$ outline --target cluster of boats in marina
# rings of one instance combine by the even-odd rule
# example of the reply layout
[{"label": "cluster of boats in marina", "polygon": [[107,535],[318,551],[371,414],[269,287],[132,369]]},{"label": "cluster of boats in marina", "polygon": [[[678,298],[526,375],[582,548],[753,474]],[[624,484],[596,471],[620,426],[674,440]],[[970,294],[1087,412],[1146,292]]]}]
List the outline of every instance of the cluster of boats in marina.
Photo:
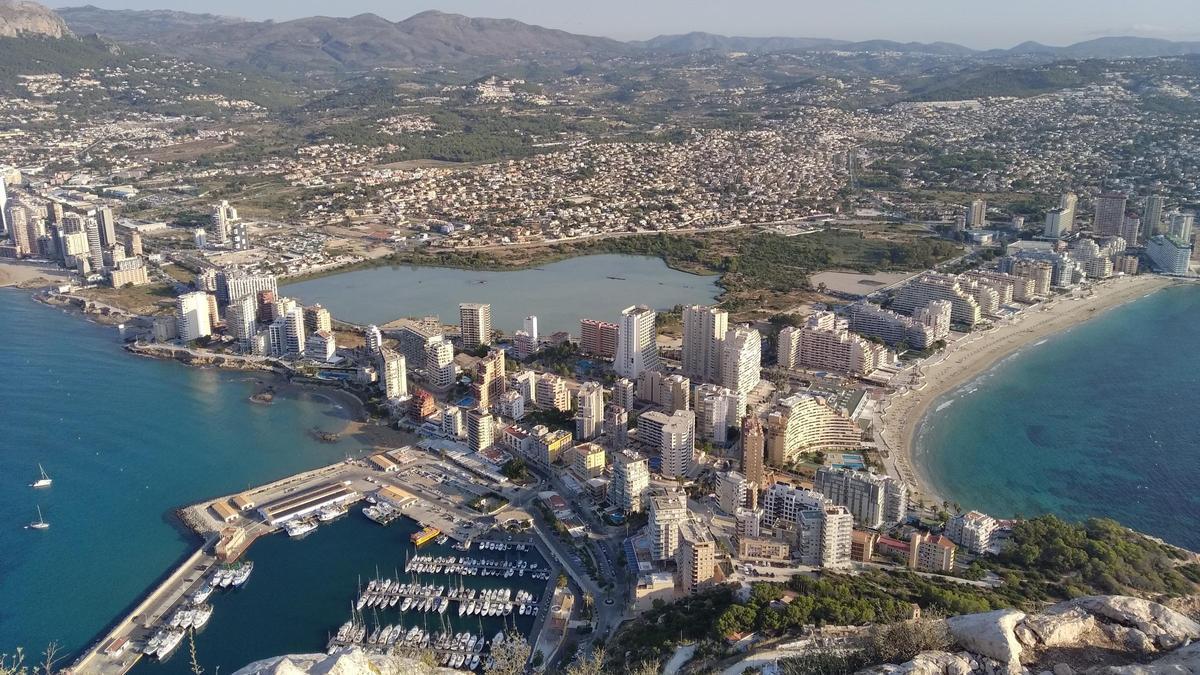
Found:
[{"label": "cluster of boats in marina", "polygon": [[416,626],[406,629],[401,625],[390,625],[377,627],[368,634],[366,624],[356,619],[352,619],[341,626],[329,643],[328,649],[330,653],[339,648],[354,645],[372,651],[385,653],[424,652],[433,652],[439,665],[450,668],[475,670],[486,664],[483,649],[500,644],[504,638],[503,633],[497,633],[489,643],[483,635],[464,632],[455,633],[448,631],[434,633]]},{"label": "cluster of boats in marina", "polygon": [[387,525],[396,519],[403,515],[401,511],[385,501],[377,501],[376,503],[366,506],[362,509],[362,513],[368,518],[381,525]]},{"label": "cluster of boats in marina", "polygon": [[539,565],[522,560],[513,561],[450,556],[417,555],[407,561],[404,569],[405,573],[456,574],[464,576],[493,576],[507,578],[529,575],[533,579],[544,580],[549,579],[549,572],[545,569],[539,569]]},{"label": "cluster of boats in marina", "polygon": [[156,633],[149,638],[141,650],[143,654],[165,660],[175,651],[189,631],[195,632],[204,628],[212,617],[213,607],[206,602],[215,590],[239,587],[246,583],[253,569],[254,565],[252,561],[243,562],[220,566],[193,592],[184,598]]},{"label": "cluster of boats in marina", "polygon": [[344,505],[337,504],[327,506],[319,510],[314,517],[293,520],[285,523],[284,527],[289,536],[295,538],[301,537],[316,529],[319,523],[325,523],[330,522],[348,513],[348,509]]},{"label": "cluster of boats in marina", "polygon": [[514,594],[511,588],[482,589],[458,588],[420,584],[416,583],[402,583],[393,579],[378,579],[370,581],[357,599],[354,609],[399,607],[400,612],[408,611],[445,613],[453,600],[458,603],[458,616],[509,616],[514,610],[521,615],[536,615],[538,611],[537,598],[531,593],[521,589]]}]

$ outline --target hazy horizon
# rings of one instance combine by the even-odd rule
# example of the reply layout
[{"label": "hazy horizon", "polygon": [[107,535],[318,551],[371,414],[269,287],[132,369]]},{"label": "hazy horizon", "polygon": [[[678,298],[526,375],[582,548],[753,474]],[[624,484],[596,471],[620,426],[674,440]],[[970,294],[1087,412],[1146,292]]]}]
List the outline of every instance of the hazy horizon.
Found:
[{"label": "hazy horizon", "polygon": [[91,4],[108,9],[160,9],[217,14],[247,19],[284,21],[316,15],[349,16],[370,12],[394,21],[431,9],[477,17],[507,18],[572,32],[627,40],[646,39],[656,35],[702,32],[755,37],[799,37],[856,40],[883,39],[904,42],[951,42],[978,49],[1007,48],[1028,40],[1061,46],[1104,36],[1133,36],[1180,40],[1200,39],[1200,8],[1184,0],[1145,0],[1134,7],[1125,0],[1058,0],[1048,3],[1035,0],[1014,0],[1006,4],[977,5],[954,0],[911,0],[907,2],[885,2],[881,0],[844,0],[835,6],[812,0],[745,0],[736,4],[685,0],[660,0],[652,3],[618,0],[603,4],[554,2],[550,0],[456,0],[432,3],[411,1],[351,0],[337,4],[338,12],[330,12],[329,3],[312,0],[261,0],[252,4],[230,0],[211,0],[202,3],[180,0],[91,0],[87,2],[50,2],[54,9]]}]

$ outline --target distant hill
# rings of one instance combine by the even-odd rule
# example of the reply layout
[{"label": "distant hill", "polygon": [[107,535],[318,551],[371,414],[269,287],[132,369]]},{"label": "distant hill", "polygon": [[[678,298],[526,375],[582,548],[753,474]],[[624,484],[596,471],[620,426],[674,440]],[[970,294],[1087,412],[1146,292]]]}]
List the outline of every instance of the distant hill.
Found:
[{"label": "distant hill", "polygon": [[820,38],[762,37],[732,37],[702,32],[694,32],[680,35],[661,35],[645,41],[628,43],[631,45],[646,50],[678,54],[702,51],[735,52],[759,52],[790,51],[837,48],[849,44],[847,41]]},{"label": "distant hill", "polygon": [[54,38],[60,38],[71,34],[66,23],[57,14],[40,4],[23,0],[0,0],[0,37],[13,37],[39,35]]},{"label": "distant hill", "polygon": [[229,66],[250,66],[267,71],[358,70],[394,66],[452,64],[478,58],[504,59],[553,54],[571,56],[619,52],[628,49],[623,43],[606,38],[583,36],[506,19],[474,18],[435,11],[424,12],[396,23],[370,13],[346,18],[312,17],[283,22],[236,21],[209,15],[188,15],[178,12],[119,12],[119,17],[104,17],[108,11],[90,7],[66,10],[62,13],[77,31],[99,32],[119,40],[123,34],[136,43],[195,60]]},{"label": "distant hill", "polygon": [[214,28],[244,22],[244,19],[207,14],[200,14],[169,10],[108,10],[89,5],[84,7],[58,8],[57,13],[76,34],[83,35],[98,34],[116,41],[135,43],[156,41],[175,33],[201,28]]},{"label": "distant hill", "polygon": [[[476,61],[558,57],[580,59],[651,53],[678,55],[696,53],[839,51],[872,54],[896,53],[1036,62],[1070,59],[1145,57],[1200,54],[1200,42],[1180,42],[1138,37],[1106,37],[1061,47],[1026,42],[1009,49],[977,50],[951,43],[906,43],[884,40],[853,41],[798,37],[738,37],[699,32],[655,37],[644,41],[624,42],[541,27],[509,19],[474,18],[428,10],[397,23],[370,13],[351,17],[312,17],[283,22],[249,21],[212,15],[160,10],[145,11],[109,10],[88,6],[59,10],[67,25],[77,34],[92,34],[219,66],[255,69],[279,73],[358,71],[384,67],[453,65]],[[18,0],[0,0],[0,8],[22,7],[30,30],[53,34],[55,24],[45,8]]]}]

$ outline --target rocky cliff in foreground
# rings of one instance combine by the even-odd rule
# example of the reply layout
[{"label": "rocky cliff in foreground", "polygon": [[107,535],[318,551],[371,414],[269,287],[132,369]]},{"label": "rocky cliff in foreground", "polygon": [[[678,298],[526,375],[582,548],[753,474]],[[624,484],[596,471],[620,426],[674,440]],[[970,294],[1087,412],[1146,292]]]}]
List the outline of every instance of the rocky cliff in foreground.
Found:
[{"label": "rocky cliff in foreground", "polygon": [[71,33],[63,20],[55,13],[43,5],[26,0],[0,0],[0,37],[12,37],[38,35],[55,38],[70,37]]},{"label": "rocky cliff in foreground", "polygon": [[461,672],[449,669],[432,667],[417,660],[402,657],[368,656],[360,649],[352,649],[331,655],[315,654],[282,656],[255,662],[235,672],[234,675],[449,675]]},{"label": "rocky cliff in foreground", "polygon": [[1200,674],[1200,643],[1193,644],[1200,636],[1200,623],[1164,605],[1128,596],[1089,596],[1053,605],[1041,613],[1028,615],[1017,610],[1002,610],[947,618],[946,627],[958,651],[924,652],[912,661],[898,665],[885,665],[862,671],[860,675],[1030,675],[1087,673],[1097,675],[1175,675]]}]

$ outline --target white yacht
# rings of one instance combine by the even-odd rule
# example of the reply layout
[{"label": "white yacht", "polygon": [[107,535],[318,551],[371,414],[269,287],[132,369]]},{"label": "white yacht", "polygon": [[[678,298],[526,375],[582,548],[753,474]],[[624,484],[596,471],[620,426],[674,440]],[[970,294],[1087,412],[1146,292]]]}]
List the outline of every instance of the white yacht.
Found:
[{"label": "white yacht", "polygon": [[49,488],[52,484],[52,480],[39,462],[38,466],[40,477],[34,482],[30,484],[31,487],[36,488]]}]

